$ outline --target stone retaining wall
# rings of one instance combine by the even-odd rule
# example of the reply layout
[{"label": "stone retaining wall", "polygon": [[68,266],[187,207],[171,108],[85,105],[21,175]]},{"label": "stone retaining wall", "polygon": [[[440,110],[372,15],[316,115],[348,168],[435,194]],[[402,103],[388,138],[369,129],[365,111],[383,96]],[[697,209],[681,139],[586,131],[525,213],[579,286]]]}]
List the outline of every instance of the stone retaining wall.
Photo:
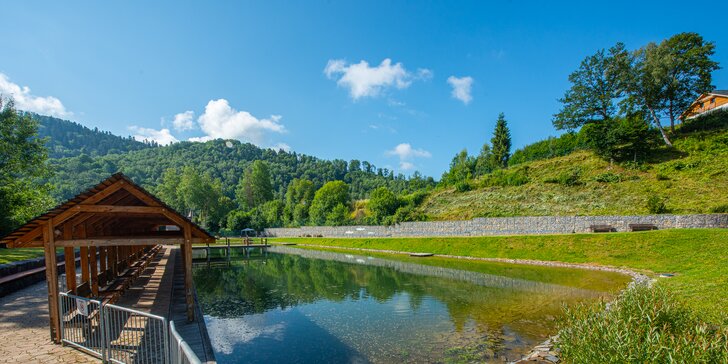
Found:
[{"label": "stone retaining wall", "polygon": [[618,232],[630,231],[629,224],[654,224],[659,229],[686,228],[728,228],[728,214],[662,215],[623,216],[553,216],[531,217],[485,218],[460,221],[406,222],[391,226],[306,226],[298,228],[269,228],[265,230],[269,237],[321,236],[326,237],[408,237],[431,236],[476,236],[542,234],[561,234],[590,232],[590,225],[610,225]]}]

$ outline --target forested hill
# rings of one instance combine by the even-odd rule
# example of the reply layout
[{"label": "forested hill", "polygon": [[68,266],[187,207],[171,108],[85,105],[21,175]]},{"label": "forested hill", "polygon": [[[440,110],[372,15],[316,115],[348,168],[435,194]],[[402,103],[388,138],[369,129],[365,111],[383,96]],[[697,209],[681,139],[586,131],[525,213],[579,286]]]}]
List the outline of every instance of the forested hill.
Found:
[{"label": "forested hill", "polygon": [[295,177],[311,180],[318,187],[329,181],[341,180],[349,184],[351,197],[355,199],[366,198],[370,192],[379,187],[388,187],[393,191],[405,193],[435,185],[434,180],[416,174],[409,178],[384,168],[379,168],[365,161],[324,160],[302,154],[260,148],[254,145],[237,141],[214,140],[205,143],[182,142],[160,147],[154,147],[105,132],[88,129],[78,124],[53,118],[40,116],[41,126],[41,136],[49,136],[49,148],[53,150],[51,163],[54,174],[50,181],[55,186],[53,194],[59,200],[68,198],[114,173],[120,171],[153,191],[162,181],[163,172],[171,168],[179,170],[188,166],[194,167],[198,173],[220,180],[223,193],[232,198],[245,169],[255,160],[262,160],[268,163],[274,191],[282,197],[288,185]]},{"label": "forested hill", "polygon": [[130,137],[123,137],[112,134],[107,131],[101,131],[96,128],[91,129],[75,122],[33,113],[28,113],[40,123],[38,133],[40,138],[47,138],[47,146],[50,158],[72,157],[81,154],[92,156],[100,156],[115,153],[122,153],[154,147],[153,144],[140,142]]}]

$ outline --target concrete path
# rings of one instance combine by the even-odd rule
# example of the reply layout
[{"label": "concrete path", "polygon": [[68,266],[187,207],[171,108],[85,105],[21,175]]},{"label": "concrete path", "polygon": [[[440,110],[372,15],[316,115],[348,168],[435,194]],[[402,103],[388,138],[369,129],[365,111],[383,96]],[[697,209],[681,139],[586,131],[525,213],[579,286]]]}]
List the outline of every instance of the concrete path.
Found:
[{"label": "concrete path", "polygon": [[101,361],[72,348],[53,344],[50,340],[47,295],[47,283],[41,282],[0,298],[0,363],[97,363]]}]

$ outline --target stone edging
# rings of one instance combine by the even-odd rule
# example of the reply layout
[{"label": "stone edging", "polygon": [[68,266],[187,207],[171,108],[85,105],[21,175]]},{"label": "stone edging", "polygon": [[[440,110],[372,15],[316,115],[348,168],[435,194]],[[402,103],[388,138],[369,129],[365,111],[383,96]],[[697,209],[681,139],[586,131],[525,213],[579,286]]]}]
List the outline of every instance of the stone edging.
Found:
[{"label": "stone edging", "polygon": [[[619,273],[632,277],[632,280],[626,289],[630,289],[636,286],[651,285],[655,280],[642,273],[637,272],[629,269],[606,266],[601,266],[582,263],[571,263],[525,259],[489,258],[452,255],[442,254],[434,254],[434,256],[439,257],[458,259],[505,263],[579,269],[594,270]],[[511,363],[514,364],[520,364],[532,362],[549,363],[556,363],[560,362],[560,350],[555,347],[555,343],[558,339],[558,335],[551,337],[542,343],[536,346],[526,355],[521,359]],[[414,254],[412,252],[378,249],[358,248],[308,244],[295,244],[301,246],[319,248],[351,250],[356,251],[407,255]]]}]

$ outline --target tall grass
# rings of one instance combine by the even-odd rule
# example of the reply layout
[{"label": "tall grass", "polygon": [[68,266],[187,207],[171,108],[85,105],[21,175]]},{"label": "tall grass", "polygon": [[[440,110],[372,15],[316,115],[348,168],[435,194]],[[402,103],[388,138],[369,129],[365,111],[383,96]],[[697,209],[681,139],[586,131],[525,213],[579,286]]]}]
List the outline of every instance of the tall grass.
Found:
[{"label": "tall grass", "polygon": [[701,322],[690,310],[679,304],[669,292],[659,287],[635,287],[624,292],[611,304],[604,303],[579,305],[573,308],[566,308],[564,317],[559,323],[559,337],[558,344],[562,352],[562,359],[569,363],[728,363],[728,327],[721,327]]}]

